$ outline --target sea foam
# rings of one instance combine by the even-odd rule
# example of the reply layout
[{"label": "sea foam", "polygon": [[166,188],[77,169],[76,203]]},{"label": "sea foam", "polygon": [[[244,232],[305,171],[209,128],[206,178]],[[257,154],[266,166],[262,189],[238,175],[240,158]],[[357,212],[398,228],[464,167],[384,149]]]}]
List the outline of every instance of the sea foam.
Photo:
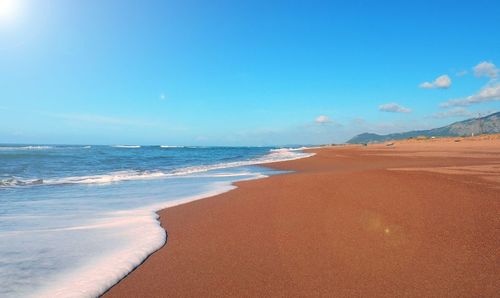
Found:
[{"label": "sea foam", "polygon": [[15,150],[44,150],[51,149],[54,147],[50,146],[0,146],[0,150],[10,150],[8,151]]},{"label": "sea foam", "polygon": [[82,227],[82,229],[108,229],[112,228],[118,232],[126,230],[128,234],[121,236],[130,241],[127,245],[100,255],[83,266],[70,274],[66,274],[56,277],[52,285],[43,288],[33,293],[32,297],[50,298],[65,297],[63,298],[94,297],[99,296],[123,278],[136,267],[142,263],[149,255],[163,246],[166,241],[166,232],[159,224],[158,215],[153,211],[175,206],[226,192],[234,188],[228,183],[216,185],[215,190],[194,196],[152,206],[148,208],[108,214],[114,219],[109,222],[90,227]]},{"label": "sea foam", "polygon": [[141,148],[141,146],[137,145],[115,145],[111,147],[118,148],[125,148],[134,149]]}]

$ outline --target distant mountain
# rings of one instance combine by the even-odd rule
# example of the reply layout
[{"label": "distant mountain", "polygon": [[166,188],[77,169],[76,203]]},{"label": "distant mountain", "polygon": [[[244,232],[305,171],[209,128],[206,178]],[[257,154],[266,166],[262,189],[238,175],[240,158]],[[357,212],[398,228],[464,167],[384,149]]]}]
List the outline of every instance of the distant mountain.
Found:
[{"label": "distant mountain", "polygon": [[411,138],[415,138],[420,136],[427,137],[463,136],[469,136],[472,134],[485,134],[500,133],[500,112],[498,112],[487,116],[479,118],[474,118],[453,123],[447,126],[428,130],[422,130],[382,135],[371,133],[363,133],[358,135],[347,141],[347,143],[354,144],[383,142],[391,140],[398,140]]}]

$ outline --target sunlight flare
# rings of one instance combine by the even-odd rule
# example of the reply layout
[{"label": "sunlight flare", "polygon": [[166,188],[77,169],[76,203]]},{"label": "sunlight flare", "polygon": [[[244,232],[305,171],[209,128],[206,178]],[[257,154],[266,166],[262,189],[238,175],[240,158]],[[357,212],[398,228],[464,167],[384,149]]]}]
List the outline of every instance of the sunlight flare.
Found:
[{"label": "sunlight flare", "polygon": [[10,21],[14,20],[18,16],[20,9],[20,1],[18,0],[0,0],[0,21]]}]

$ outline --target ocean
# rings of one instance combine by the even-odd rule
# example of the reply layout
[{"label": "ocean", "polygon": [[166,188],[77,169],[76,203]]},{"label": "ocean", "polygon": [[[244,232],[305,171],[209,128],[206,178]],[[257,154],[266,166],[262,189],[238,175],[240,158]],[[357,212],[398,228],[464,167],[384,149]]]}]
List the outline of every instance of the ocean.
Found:
[{"label": "ocean", "polygon": [[225,192],[234,188],[232,182],[262,178],[281,172],[263,167],[265,163],[303,158],[311,155],[295,148],[243,147],[131,146],[0,145],[0,297],[94,297],[100,295],[131,271],[153,252],[161,247],[166,242],[166,233],[160,226],[155,211],[165,208]]}]

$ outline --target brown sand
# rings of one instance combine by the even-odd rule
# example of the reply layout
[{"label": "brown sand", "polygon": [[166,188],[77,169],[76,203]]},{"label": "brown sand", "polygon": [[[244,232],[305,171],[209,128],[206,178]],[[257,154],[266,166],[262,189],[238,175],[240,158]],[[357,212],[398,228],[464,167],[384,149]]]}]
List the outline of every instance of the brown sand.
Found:
[{"label": "brown sand", "polygon": [[224,194],[160,211],[162,225],[168,232],[168,243],[123,280],[106,293],[107,297],[295,297],[317,296],[340,297],[354,296],[373,297],[498,297],[500,290],[499,248],[500,244],[500,138],[476,139],[453,139],[401,142],[389,145],[331,147],[313,151],[318,154],[311,158],[270,165],[275,168],[298,170],[294,173],[274,176],[266,179],[236,183],[239,188]]}]

